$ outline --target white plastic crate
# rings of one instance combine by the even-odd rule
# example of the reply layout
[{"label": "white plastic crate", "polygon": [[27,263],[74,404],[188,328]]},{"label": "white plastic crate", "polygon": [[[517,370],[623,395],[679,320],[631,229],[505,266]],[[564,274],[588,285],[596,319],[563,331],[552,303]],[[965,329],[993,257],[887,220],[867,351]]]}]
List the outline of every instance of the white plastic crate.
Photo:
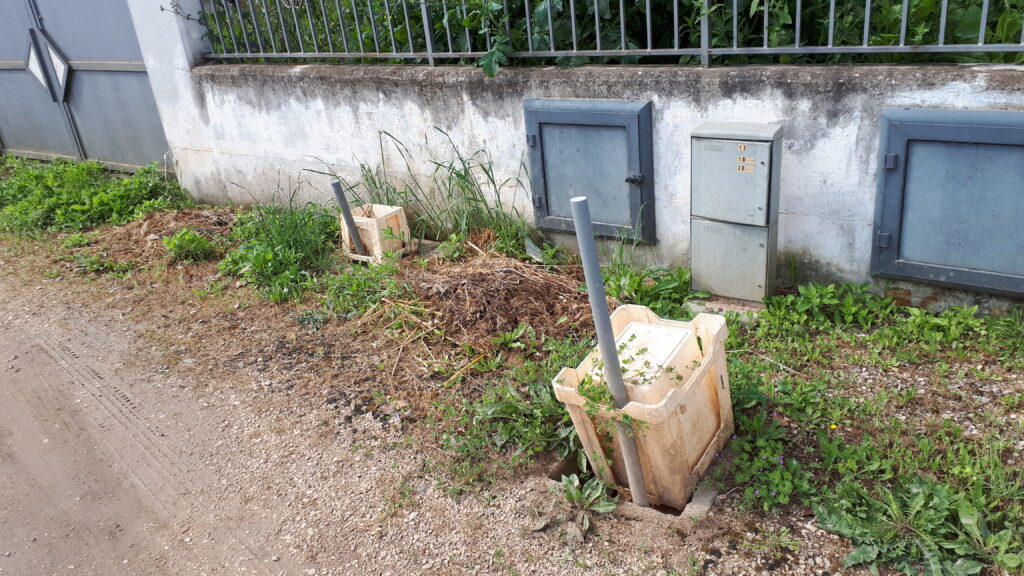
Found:
[{"label": "white plastic crate", "polygon": [[733,433],[733,418],[724,346],[728,332],[722,315],[700,314],[689,323],[662,319],[646,307],[631,305],[618,308],[611,316],[629,403],[620,411],[608,406],[597,406],[579,393],[578,388],[588,373],[595,384],[603,385],[599,351],[595,348],[577,368],[564,368],[553,381],[556,397],[565,404],[590,462],[598,476],[605,482],[626,485],[625,468],[614,430],[614,420],[627,416],[637,421],[637,445],[650,502],[681,510],[685,507],[702,474]]}]

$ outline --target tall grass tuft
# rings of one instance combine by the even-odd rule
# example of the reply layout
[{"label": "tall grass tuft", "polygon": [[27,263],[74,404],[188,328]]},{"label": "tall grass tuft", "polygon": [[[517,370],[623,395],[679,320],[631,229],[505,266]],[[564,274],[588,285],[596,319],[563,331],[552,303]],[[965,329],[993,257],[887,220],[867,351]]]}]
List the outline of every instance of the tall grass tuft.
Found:
[{"label": "tall grass tuft", "polygon": [[249,283],[260,286],[264,295],[272,301],[279,302],[294,299],[314,283],[316,276],[329,270],[335,264],[331,255],[338,236],[338,221],[333,211],[312,203],[298,204],[293,193],[287,204],[256,205],[251,211],[240,214],[234,224],[231,236],[242,244],[229,253],[220,264],[220,269],[225,273],[240,277]]},{"label": "tall grass tuft", "polygon": [[[381,165],[375,169],[364,163],[360,165],[361,177],[357,182],[342,181],[347,193],[361,203],[374,203],[405,206],[411,213],[413,233],[418,237],[441,241],[479,241],[490,245],[496,251],[518,257],[526,257],[526,242],[537,234],[515,207],[504,204],[503,192],[517,193],[524,188],[520,177],[498,180],[488,152],[482,149],[467,155],[461,151],[448,134],[439,128],[434,128],[445,138],[453,156],[446,160],[430,159],[429,163],[432,168],[429,179],[425,179],[412,167],[417,164],[407,146],[387,131],[380,134]],[[389,173],[384,159],[386,145],[392,146],[402,160],[405,172],[398,176]]]}]

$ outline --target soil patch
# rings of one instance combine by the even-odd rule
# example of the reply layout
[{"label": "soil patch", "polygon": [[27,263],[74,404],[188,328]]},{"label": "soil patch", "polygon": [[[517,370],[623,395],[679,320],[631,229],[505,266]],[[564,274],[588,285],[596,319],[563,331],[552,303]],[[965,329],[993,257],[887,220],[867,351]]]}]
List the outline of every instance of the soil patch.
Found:
[{"label": "soil patch", "polygon": [[139,220],[103,231],[98,242],[103,246],[108,257],[121,262],[129,260],[144,264],[163,258],[167,254],[162,239],[176,234],[184,228],[189,228],[212,240],[227,235],[233,224],[235,216],[234,211],[227,209],[187,209],[174,212],[160,212],[148,214]]},{"label": "soil patch", "polygon": [[579,289],[584,283],[581,270],[574,268],[556,274],[541,266],[528,264],[506,257],[487,256],[456,262],[436,261],[425,268],[418,265],[403,266],[402,277],[418,297],[437,313],[437,322],[449,337],[462,344],[486,351],[494,348],[493,338],[501,333],[514,330],[523,322],[539,333],[561,338],[594,332],[587,294]]}]

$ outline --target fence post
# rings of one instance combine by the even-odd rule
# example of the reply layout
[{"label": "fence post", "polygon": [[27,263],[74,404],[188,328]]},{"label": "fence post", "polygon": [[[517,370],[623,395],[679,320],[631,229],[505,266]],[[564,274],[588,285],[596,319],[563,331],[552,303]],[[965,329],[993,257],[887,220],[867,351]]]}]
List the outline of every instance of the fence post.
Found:
[{"label": "fence post", "polygon": [[702,7],[703,12],[701,19],[701,67],[708,68],[710,63],[709,51],[710,47],[710,21],[709,23],[710,0],[703,0]]},{"label": "fence post", "polygon": [[434,47],[432,33],[432,26],[430,14],[426,1],[427,0],[420,0],[420,4],[424,30],[424,34],[426,45],[428,64],[433,67],[435,64],[433,53],[434,53]]}]

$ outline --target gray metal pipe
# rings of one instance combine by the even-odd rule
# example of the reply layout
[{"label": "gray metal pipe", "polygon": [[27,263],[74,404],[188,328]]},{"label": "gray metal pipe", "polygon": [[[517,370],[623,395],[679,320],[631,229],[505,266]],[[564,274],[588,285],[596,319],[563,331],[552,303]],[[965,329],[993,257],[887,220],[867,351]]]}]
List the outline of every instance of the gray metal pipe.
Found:
[{"label": "gray metal pipe", "polygon": [[340,181],[335,180],[330,183],[333,190],[337,201],[341,209],[342,214],[346,227],[353,242],[357,255],[368,255],[355,223],[349,206],[342,187]]},{"label": "gray metal pipe", "polygon": [[[570,202],[583,268],[603,365],[603,378],[617,407],[621,409],[628,403],[615,340],[611,324],[587,198],[583,197],[573,197]],[[649,506],[643,474],[638,454],[636,440],[628,426],[619,421],[617,428],[619,441],[626,469],[628,483],[634,503],[642,507]]]}]

